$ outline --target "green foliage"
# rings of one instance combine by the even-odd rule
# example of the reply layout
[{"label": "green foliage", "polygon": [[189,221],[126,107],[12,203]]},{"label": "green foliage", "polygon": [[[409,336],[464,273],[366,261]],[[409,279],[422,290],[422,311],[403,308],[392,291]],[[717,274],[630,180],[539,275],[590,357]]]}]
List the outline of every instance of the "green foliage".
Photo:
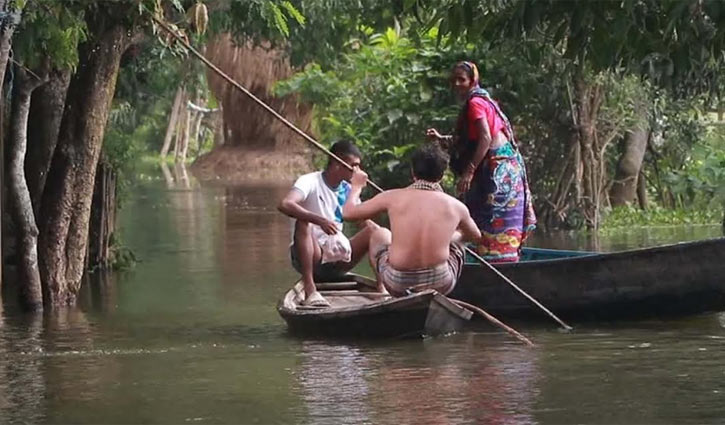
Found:
[{"label": "green foliage", "polygon": [[710,129],[704,138],[705,142],[695,146],[681,170],[672,170],[666,175],[665,179],[673,195],[679,200],[682,205],[688,205],[705,209],[718,209],[725,206],[725,138],[722,133],[718,133]]},{"label": "green foliage", "polygon": [[722,217],[721,211],[710,209],[683,208],[675,209],[664,208],[659,206],[645,210],[640,209],[632,206],[616,207],[607,213],[601,225],[601,230],[605,232],[616,229],[636,227],[659,226],[665,226],[701,224],[720,224]]},{"label": "green foliage", "polygon": [[44,62],[49,61],[49,65],[59,68],[75,68],[78,62],[78,45],[87,39],[88,31],[82,12],[56,1],[48,0],[39,0],[29,2],[23,13],[20,27],[13,41],[13,49],[17,60],[21,60],[25,66],[36,69]]},{"label": "green foliage", "polygon": [[436,31],[432,30],[421,39],[419,47],[414,46],[411,40],[392,28],[373,35],[368,27],[361,30],[368,35],[364,38],[350,40],[348,51],[331,70],[324,72],[318,64],[312,64],[291,78],[276,85],[275,93],[280,96],[299,92],[304,100],[314,104],[316,109],[316,125],[324,142],[329,143],[341,138],[353,140],[365,153],[366,169],[386,186],[399,185],[409,180],[407,157],[415,146],[425,141],[424,130],[432,124],[449,130],[458,110],[445,83],[447,71],[456,53],[453,49],[439,49],[436,45]]},{"label": "green foliage", "polygon": [[650,0],[628,1],[550,0],[524,1],[502,0],[475,4],[468,0],[447,0],[436,2],[425,2],[431,21],[440,23],[442,33],[451,35],[453,41],[460,36],[472,41],[488,40],[497,43],[508,40],[524,41],[534,39],[540,40],[542,46],[556,46],[576,69],[590,68],[595,72],[623,69],[635,74],[648,76],[656,85],[669,88],[682,95],[687,93],[718,92],[722,84],[722,70],[725,60],[721,53],[725,48],[725,17],[720,0],[700,1],[672,1]]},{"label": "green foliage", "polygon": [[231,32],[241,40],[250,39],[260,42],[264,40],[275,42],[286,40],[290,35],[291,28],[290,21],[300,27],[304,27],[306,22],[305,14],[299,10],[298,6],[287,0],[230,0],[229,10],[222,10],[212,13],[210,19],[210,26],[214,32]]}]

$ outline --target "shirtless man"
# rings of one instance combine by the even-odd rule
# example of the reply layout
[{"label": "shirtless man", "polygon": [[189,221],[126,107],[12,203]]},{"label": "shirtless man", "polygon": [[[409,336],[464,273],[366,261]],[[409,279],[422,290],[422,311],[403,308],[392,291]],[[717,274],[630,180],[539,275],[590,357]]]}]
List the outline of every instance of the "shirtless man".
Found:
[{"label": "shirtless man", "polygon": [[[378,226],[369,220],[362,224],[362,229],[349,240],[342,232],[343,226],[342,207],[349,195],[351,171],[331,158],[324,170],[311,173],[300,176],[291,189],[279,204],[278,210],[294,219],[292,225],[292,242],[290,246],[290,254],[293,267],[302,275],[305,297],[303,304],[318,307],[326,307],[330,304],[316,289],[315,280],[333,279],[341,276],[354,267],[367,252],[371,234]],[[361,153],[353,143],[348,141],[337,141],[330,150],[352,167],[359,167],[361,162]]]},{"label": "shirtless man", "polygon": [[464,204],[441,190],[439,183],[448,165],[448,156],[435,145],[427,145],[418,149],[412,156],[412,172],[414,183],[406,188],[386,191],[363,203],[356,203],[367,180],[367,175],[357,168],[353,173],[351,183],[351,192],[343,208],[344,220],[362,220],[372,218],[383,212],[388,212],[391,230],[379,228],[372,233],[369,254],[370,263],[377,276],[378,290],[386,290],[395,296],[405,296],[409,291],[417,291],[430,288],[447,295],[452,291],[460,274],[464,259],[464,251],[460,240],[479,241],[481,234]]}]

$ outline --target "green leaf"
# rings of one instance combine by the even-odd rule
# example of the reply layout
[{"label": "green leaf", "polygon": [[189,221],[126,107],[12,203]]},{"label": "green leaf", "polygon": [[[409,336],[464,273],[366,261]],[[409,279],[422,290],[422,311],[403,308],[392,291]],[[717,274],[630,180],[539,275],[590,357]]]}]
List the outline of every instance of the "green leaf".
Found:
[{"label": "green leaf", "polygon": [[299,24],[302,26],[304,26],[306,22],[306,19],[301,13],[293,4],[288,1],[282,1],[282,5],[286,10],[289,15]]}]

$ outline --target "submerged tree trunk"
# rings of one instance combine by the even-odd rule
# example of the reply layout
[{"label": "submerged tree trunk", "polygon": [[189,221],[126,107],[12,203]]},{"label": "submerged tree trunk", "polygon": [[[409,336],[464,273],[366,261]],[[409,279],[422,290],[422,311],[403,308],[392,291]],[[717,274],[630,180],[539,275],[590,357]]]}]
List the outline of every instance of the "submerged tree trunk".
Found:
[{"label": "submerged tree trunk", "polygon": [[198,112],[195,117],[194,123],[193,124],[191,133],[193,137],[193,144],[196,150],[195,153],[195,158],[197,158],[200,154],[202,147],[203,140],[200,136],[202,121],[204,117],[204,112]]},{"label": "submerged tree trunk", "polygon": [[185,96],[185,91],[183,86],[180,86],[177,90],[171,112],[162,148],[160,152],[160,155],[163,159],[168,153],[172,139],[175,133],[175,129],[177,128],[177,123],[182,106],[182,101]]},{"label": "submerged tree trunk", "polygon": [[123,17],[117,18],[117,11],[91,9],[88,20],[90,32],[89,40],[79,47],[79,63],[77,71],[70,83],[58,140],[42,199],[41,207],[40,268],[46,306],[74,305],[81,283],[87,246],[91,202],[96,171],[106,124],[115,89],[121,56],[131,41],[132,33],[124,22]]},{"label": "submerged tree trunk", "polygon": [[[12,38],[16,27],[20,20],[20,14],[21,10],[17,8],[17,4],[15,0],[0,0],[0,12],[6,15],[0,22],[0,98],[4,93],[4,84],[7,65],[10,54]],[[0,135],[0,158],[4,158],[3,152],[5,143],[4,102],[0,108]],[[0,160],[0,219],[4,210],[3,198],[1,189],[4,185],[5,172],[4,167],[4,160]],[[0,290],[2,287],[2,266],[3,262],[2,241],[2,227],[0,224]]]},{"label": "submerged tree trunk", "polygon": [[98,166],[92,203],[89,233],[89,245],[87,263],[87,268],[107,268],[111,263],[111,244],[115,228],[116,206],[116,176],[111,166],[106,161],[101,161]]},{"label": "submerged tree trunk", "polygon": [[184,132],[186,128],[186,122],[188,118],[188,109],[186,106],[187,98],[185,95],[182,99],[182,105],[179,111],[179,116],[177,120],[175,141],[174,144],[174,160],[177,161],[179,157],[183,143],[184,136]]},{"label": "submerged tree trunk", "polygon": [[52,70],[48,76],[48,82],[34,91],[31,98],[29,122],[33,124],[28,127],[28,149],[25,164],[25,171],[34,211],[37,221],[40,208],[40,202],[54,151],[56,146],[65,104],[65,99],[71,75],[70,70]]},{"label": "submerged tree trunk", "polygon": [[189,141],[189,136],[191,120],[192,119],[191,115],[192,111],[188,108],[184,107],[182,114],[182,119],[180,123],[179,133],[177,138],[177,142],[175,150],[175,162],[184,162],[186,158],[186,154]]},{"label": "submerged tree trunk", "polygon": [[38,266],[38,232],[29,191],[25,177],[24,162],[27,146],[27,132],[31,95],[32,91],[43,82],[27,74],[22,67],[15,67],[15,79],[13,93],[8,150],[10,160],[8,173],[9,179],[9,194],[11,215],[16,228],[18,261],[18,281],[20,285],[20,295],[23,306],[29,310],[41,310],[43,302],[40,276]]},{"label": "submerged tree trunk", "polygon": [[649,133],[649,129],[647,125],[643,123],[628,132],[625,137],[624,142],[624,149],[618,163],[613,184],[610,193],[610,199],[613,206],[620,206],[633,203],[637,192],[637,183],[646,150]]}]

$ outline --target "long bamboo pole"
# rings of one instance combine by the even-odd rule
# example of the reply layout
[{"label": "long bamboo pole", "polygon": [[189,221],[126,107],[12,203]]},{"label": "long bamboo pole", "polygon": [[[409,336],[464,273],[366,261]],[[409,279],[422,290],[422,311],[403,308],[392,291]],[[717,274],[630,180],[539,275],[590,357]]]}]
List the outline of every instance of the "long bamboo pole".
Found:
[{"label": "long bamboo pole", "polygon": [[509,326],[505,324],[495,317],[479,307],[463,301],[455,299],[449,298],[452,302],[460,306],[460,307],[465,308],[477,313],[485,318],[497,326],[498,326],[522,342],[530,346],[536,345],[530,340],[526,337],[514,329]]},{"label": "long bamboo pole", "polygon": [[[230,77],[189,44],[186,40],[159,18],[151,14],[151,18],[166,31],[168,32],[190,52],[216,73],[233,86],[245,94],[261,107],[277,118],[288,127],[325,154],[334,159],[351,171],[352,167],[339,157],[331,152],[284,117]],[[572,328],[524,291],[484,259],[468,247],[465,247],[466,251],[479,261],[493,270],[497,275],[540,308],[562,326],[565,330],[571,330]],[[368,183],[379,192],[383,192],[383,189],[373,182],[368,179]]]}]

